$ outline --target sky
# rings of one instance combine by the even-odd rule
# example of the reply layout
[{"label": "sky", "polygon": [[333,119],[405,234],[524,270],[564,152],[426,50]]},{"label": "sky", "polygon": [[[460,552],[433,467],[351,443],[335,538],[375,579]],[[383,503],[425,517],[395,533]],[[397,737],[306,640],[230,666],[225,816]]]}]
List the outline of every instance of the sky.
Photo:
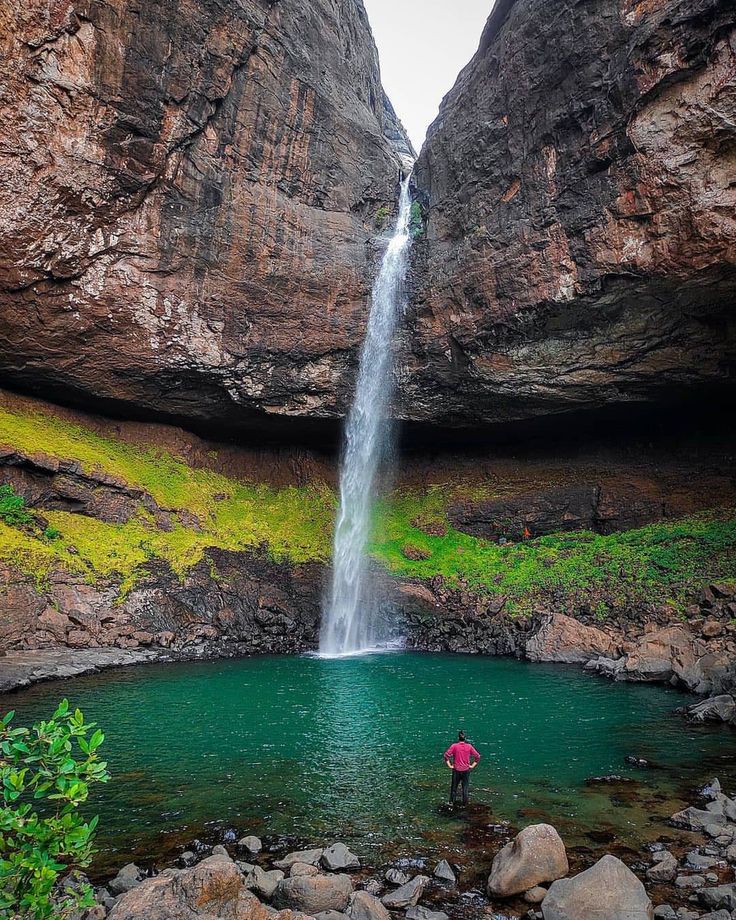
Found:
[{"label": "sky", "polygon": [[383,86],[418,152],[424,139],[428,127],[435,117],[442,98],[451,88],[461,70],[477,50],[482,30],[493,5],[493,0],[363,0],[379,52]]}]

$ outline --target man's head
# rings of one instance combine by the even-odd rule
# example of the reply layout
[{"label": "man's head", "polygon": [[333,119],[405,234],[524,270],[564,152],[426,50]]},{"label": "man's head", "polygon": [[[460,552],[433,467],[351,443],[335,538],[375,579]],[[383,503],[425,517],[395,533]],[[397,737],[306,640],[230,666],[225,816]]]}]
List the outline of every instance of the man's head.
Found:
[{"label": "man's head", "polygon": [[463,743],[466,739],[465,732],[461,729],[458,733],[458,740]]}]

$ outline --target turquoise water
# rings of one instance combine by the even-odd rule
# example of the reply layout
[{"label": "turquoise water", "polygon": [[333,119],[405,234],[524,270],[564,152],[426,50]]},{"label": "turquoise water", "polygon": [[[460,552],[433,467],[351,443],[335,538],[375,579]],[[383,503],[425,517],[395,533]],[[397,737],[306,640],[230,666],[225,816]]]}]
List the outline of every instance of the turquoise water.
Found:
[{"label": "turquoise water", "polygon": [[[18,723],[46,717],[63,694],[106,731],[104,750],[114,779],[95,796],[94,811],[100,812],[102,862],[110,865],[136,854],[162,853],[194,838],[229,827],[261,834],[294,835],[305,841],[341,837],[370,858],[481,845],[487,825],[506,820],[518,826],[544,818],[556,824],[571,845],[612,839],[629,846],[657,836],[664,828],[652,815],[665,817],[684,804],[685,789],[717,772],[724,778],[734,771],[735,735],[727,730],[688,727],[672,710],[687,699],[662,687],[610,683],[573,668],[530,664],[508,659],[409,653],[389,653],[357,658],[266,657],[225,661],[147,665],[35,688],[0,699],[0,711],[16,708]],[[470,781],[474,806],[464,815],[452,814],[444,807],[449,779],[441,754],[462,726],[484,758]],[[586,778],[615,772],[638,779],[639,786],[586,786]],[[663,769],[642,771],[623,763],[629,753],[655,760]]]}]

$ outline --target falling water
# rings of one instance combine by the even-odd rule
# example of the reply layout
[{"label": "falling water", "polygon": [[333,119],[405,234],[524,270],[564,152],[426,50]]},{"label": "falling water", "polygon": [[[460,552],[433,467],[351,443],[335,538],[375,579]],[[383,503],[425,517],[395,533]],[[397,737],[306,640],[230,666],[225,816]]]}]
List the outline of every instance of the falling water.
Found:
[{"label": "falling water", "polygon": [[342,655],[369,649],[376,645],[375,609],[369,585],[366,546],[371,526],[371,506],[378,466],[387,453],[390,428],[388,412],[393,390],[393,336],[402,305],[402,292],[410,240],[409,230],[411,202],[408,175],[402,183],[397,221],[374,284],[366,333],[360,355],[358,376],[354,401],[347,420],[340,474],[340,505],[334,534],[332,583],[320,637],[320,652],[327,655]]}]

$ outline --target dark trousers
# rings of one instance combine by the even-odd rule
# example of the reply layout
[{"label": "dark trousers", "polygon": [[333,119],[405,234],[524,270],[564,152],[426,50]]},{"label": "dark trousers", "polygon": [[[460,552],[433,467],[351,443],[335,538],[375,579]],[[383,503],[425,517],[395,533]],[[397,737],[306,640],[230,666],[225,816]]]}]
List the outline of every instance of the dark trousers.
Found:
[{"label": "dark trousers", "polygon": [[450,797],[450,804],[454,804],[459,786],[461,787],[462,795],[462,805],[468,805],[469,781],[470,770],[460,771],[453,769],[452,774]]}]

